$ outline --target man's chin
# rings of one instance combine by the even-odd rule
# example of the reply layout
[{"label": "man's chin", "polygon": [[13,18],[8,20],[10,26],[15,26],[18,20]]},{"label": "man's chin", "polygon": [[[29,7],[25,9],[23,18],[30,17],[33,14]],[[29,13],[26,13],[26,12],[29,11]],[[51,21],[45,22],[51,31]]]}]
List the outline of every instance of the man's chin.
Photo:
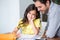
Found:
[{"label": "man's chin", "polygon": [[46,13],[41,13],[44,14]]},{"label": "man's chin", "polygon": [[40,12],[43,14],[45,14],[45,12]]},{"label": "man's chin", "polygon": [[48,14],[46,12],[42,12],[42,14]]}]

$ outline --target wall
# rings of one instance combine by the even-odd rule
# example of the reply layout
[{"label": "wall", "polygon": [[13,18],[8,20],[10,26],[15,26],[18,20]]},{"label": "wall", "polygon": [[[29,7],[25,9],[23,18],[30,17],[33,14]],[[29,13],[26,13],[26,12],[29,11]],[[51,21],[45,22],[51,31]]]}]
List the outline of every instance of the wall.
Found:
[{"label": "wall", "polygon": [[24,14],[24,12],[26,8],[28,5],[33,3],[33,0],[20,0],[20,18],[22,18]]},{"label": "wall", "polygon": [[31,0],[0,0],[0,33],[3,33],[12,32],[15,27],[17,26],[19,18],[22,18],[25,10],[28,5],[34,2]]},{"label": "wall", "polygon": [[19,18],[20,14],[19,16],[19,9],[20,11],[19,6],[19,0],[0,0],[0,33],[3,33],[12,32],[12,31],[17,24],[18,21],[20,17]]}]

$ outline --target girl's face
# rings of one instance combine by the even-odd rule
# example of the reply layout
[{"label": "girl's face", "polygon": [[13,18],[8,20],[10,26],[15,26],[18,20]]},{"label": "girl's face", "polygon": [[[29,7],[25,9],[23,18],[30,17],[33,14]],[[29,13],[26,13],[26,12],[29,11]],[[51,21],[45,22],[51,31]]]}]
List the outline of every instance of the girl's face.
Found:
[{"label": "girl's face", "polygon": [[28,13],[27,15],[28,21],[34,20],[36,17],[36,10],[33,10],[29,12]]}]

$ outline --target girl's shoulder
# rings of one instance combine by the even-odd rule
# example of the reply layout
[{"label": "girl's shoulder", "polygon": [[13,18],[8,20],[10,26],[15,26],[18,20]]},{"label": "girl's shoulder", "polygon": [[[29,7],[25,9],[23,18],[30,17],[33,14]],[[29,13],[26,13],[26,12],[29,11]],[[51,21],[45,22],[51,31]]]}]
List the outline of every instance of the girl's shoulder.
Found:
[{"label": "girl's shoulder", "polygon": [[41,27],[41,23],[40,18],[36,19],[35,18],[34,23],[36,27]]},{"label": "girl's shoulder", "polygon": [[40,18],[34,20],[36,23],[36,21],[40,21]]}]

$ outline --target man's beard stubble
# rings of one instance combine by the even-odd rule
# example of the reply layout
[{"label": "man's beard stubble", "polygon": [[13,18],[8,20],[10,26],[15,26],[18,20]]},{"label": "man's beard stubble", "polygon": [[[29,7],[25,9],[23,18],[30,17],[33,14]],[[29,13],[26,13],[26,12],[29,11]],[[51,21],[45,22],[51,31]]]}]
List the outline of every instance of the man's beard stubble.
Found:
[{"label": "man's beard stubble", "polygon": [[43,14],[47,14],[49,10],[48,7],[44,12],[40,12]]}]

